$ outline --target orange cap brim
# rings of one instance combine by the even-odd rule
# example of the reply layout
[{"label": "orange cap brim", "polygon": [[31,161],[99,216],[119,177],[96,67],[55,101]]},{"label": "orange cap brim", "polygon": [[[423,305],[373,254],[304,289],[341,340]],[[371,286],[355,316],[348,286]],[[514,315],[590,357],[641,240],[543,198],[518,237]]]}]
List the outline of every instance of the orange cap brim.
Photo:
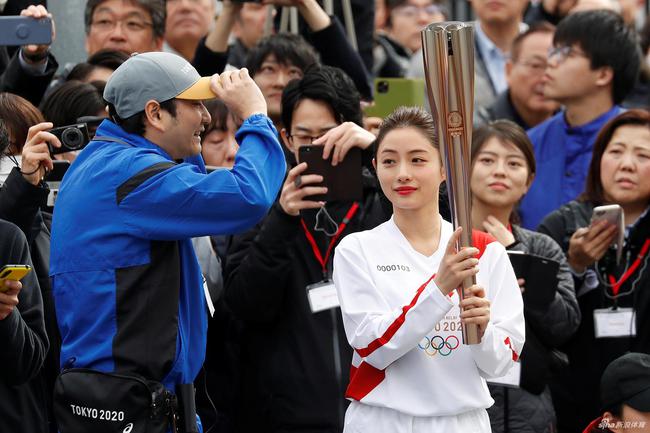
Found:
[{"label": "orange cap brim", "polygon": [[193,100],[204,100],[213,99],[217,97],[215,93],[211,91],[210,85],[210,81],[211,77],[201,77],[200,79],[187,89],[176,96],[176,99]]}]

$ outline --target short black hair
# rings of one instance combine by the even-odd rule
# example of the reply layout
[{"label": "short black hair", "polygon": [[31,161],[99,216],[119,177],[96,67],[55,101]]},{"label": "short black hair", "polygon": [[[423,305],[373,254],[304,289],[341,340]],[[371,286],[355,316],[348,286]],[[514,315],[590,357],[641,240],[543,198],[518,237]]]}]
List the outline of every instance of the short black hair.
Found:
[{"label": "short black hair", "polygon": [[603,67],[611,67],[614,73],[612,89],[612,96],[615,104],[621,103],[633,88],[638,78],[642,58],[637,35],[634,29],[628,26],[619,14],[606,10],[581,11],[570,15],[561,20],[556,29],[553,42],[555,46],[565,45],[569,46],[578,45],[585,53],[590,60],[592,69]]},{"label": "short black hair", "polygon": [[318,55],[314,49],[302,36],[286,33],[280,33],[268,36],[262,39],[250,50],[246,60],[246,67],[249,71],[251,77],[255,76],[263,63],[269,55],[273,54],[278,63],[286,65],[292,65],[304,71],[311,65],[318,63]]},{"label": "short black hair", "polygon": [[85,81],[92,71],[99,67],[107,68],[114,71],[130,57],[123,52],[114,50],[103,49],[98,51],[89,57],[86,62],[79,63],[73,67],[66,77],[66,80],[76,80]]},{"label": "short black hair", "polygon": [[[126,132],[130,134],[144,136],[146,131],[145,124],[145,115],[144,110],[137,113],[125,119],[120,118],[113,104],[107,102],[109,118]],[[161,109],[169,112],[174,119],[177,114],[175,97],[173,98],[159,103]]]},{"label": "short black hair", "polygon": [[284,127],[290,130],[294,111],[300,101],[307,99],[325,102],[332,110],[338,123],[353,122],[362,127],[362,113],[360,103],[361,97],[354,83],[348,75],[339,68],[322,65],[313,65],[306,70],[303,77],[289,82],[283,91],[281,105],[281,119]]},{"label": "short black hair", "polygon": [[[148,11],[151,16],[152,21],[153,33],[155,38],[160,38],[164,37],[166,16],[166,0],[130,0],[131,3],[141,7]],[[92,18],[95,8],[107,0],[88,0],[85,7],[84,16],[86,33],[89,33],[92,22]]]},{"label": "short black hair", "polygon": [[79,117],[88,116],[96,116],[106,107],[101,92],[98,87],[92,84],[74,80],[63,83],[48,95],[41,103],[39,108],[46,120],[53,123],[55,127],[76,123]]}]

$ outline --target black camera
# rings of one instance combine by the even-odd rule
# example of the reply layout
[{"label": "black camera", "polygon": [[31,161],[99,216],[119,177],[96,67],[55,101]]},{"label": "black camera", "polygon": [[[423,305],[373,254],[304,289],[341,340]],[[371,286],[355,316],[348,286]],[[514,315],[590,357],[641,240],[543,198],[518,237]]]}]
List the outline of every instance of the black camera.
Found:
[{"label": "black camera", "polygon": [[90,141],[87,123],[80,123],[78,124],[68,125],[52,129],[48,131],[58,137],[61,143],[61,147],[58,148],[48,144],[50,152],[53,155],[74,151],[78,151],[84,148]]}]

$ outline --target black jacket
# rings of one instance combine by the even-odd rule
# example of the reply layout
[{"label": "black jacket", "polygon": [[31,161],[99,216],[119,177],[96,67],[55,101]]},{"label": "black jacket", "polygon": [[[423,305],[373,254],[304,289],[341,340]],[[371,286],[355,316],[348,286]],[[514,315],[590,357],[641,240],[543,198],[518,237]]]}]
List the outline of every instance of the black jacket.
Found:
[{"label": "black jacket", "polygon": [[[585,290],[582,279],[575,278],[575,285],[582,316],[582,321],[576,333],[562,348],[568,356],[570,365],[566,375],[561,378],[562,385],[561,390],[567,397],[566,401],[558,402],[567,409],[566,422],[570,423],[570,431],[579,431],[600,414],[599,394],[598,389],[600,378],[606,366],[613,360],[629,351],[646,353],[650,353],[650,267],[645,266],[650,260],[647,255],[638,271],[621,286],[617,302],[619,307],[633,307],[636,311],[636,337],[595,339],[593,313],[595,309],[612,307],[611,290],[601,285],[592,290]],[[565,252],[568,251],[569,239],[577,228],[588,226],[595,203],[571,201],[545,218],[539,228],[540,232],[548,234],[560,244]],[[650,237],[650,212],[646,212],[630,230],[625,242],[623,257],[628,257],[628,264],[636,258],[644,241]],[[599,263],[599,273],[613,274],[618,279],[627,263],[625,263],[616,271],[614,261],[614,251],[611,249]],[[635,278],[639,278],[632,291]]]},{"label": "black jacket", "polygon": [[477,115],[476,124],[481,124],[500,119],[507,119],[513,121],[525,130],[529,129],[531,126],[526,124],[524,120],[521,117],[512,103],[509,90],[507,90],[499,95],[493,104],[488,107],[477,107]]},{"label": "black jacket", "polygon": [[38,106],[58,67],[58,63],[51,53],[48,56],[47,65],[44,73],[35,75],[25,71],[20,64],[19,55],[19,49],[10,57],[5,47],[0,46],[0,92],[8,92],[16,94],[30,101],[33,105]]},{"label": "black jacket", "polygon": [[[227,306],[244,325],[241,347],[242,400],[239,404],[238,427],[241,432],[338,432],[342,430],[345,410],[348,405],[343,396],[348,383],[352,352],[346,340],[339,308],[313,314],[308,303],[306,287],[323,280],[323,272],[302,229],[300,218],[287,215],[277,202],[266,218],[255,229],[234,238],[226,269],[225,301]],[[368,179],[368,184],[364,189],[364,200],[341,236],[374,227],[388,218],[390,214],[382,206],[374,179]],[[323,233],[314,231],[315,211],[302,214],[306,224],[324,256],[329,241]],[[333,219],[340,223],[352,203],[330,203],[327,208]]]},{"label": "black jacket", "polygon": [[374,62],[373,71],[373,76],[377,77],[388,78],[392,77],[397,78],[402,78],[407,75],[410,66],[412,53],[389,36],[384,34],[379,34],[375,39],[375,43],[373,51]]},{"label": "black jacket", "polygon": [[558,244],[548,236],[527,230],[518,226],[512,226],[512,232],[518,242],[507,250],[519,251],[551,259],[560,263],[557,286],[554,299],[550,305],[536,305],[528,298],[524,298],[524,313],[526,321],[526,341],[521,356],[521,388],[513,389],[490,385],[490,392],[496,403],[488,410],[493,432],[548,433],[555,431],[555,416],[551,400],[550,391],[547,386],[552,362],[551,350],[566,342],[577,329],[580,322],[580,314],[574,290],[573,280],[564,254]]},{"label": "black jacket", "polygon": [[38,209],[46,203],[49,190],[45,183],[35,186],[26,181],[17,168],[13,168],[0,190],[0,217],[18,226],[27,238],[34,270],[39,282],[44,312],[45,327],[49,341],[49,349],[46,356],[45,363],[40,374],[46,385],[45,401],[49,410],[48,415],[51,433],[57,431],[52,410],[52,393],[54,382],[59,372],[60,339],[49,273],[50,240],[51,214],[42,212]]},{"label": "black jacket", "polygon": [[[2,404],[0,420],[0,432],[11,432],[47,433],[49,430],[47,414],[48,390],[42,375],[41,370],[48,348],[48,341],[45,329],[42,299],[36,274],[32,271],[22,279],[23,288],[19,295],[19,304],[10,315],[0,322],[0,338],[3,348],[0,352],[0,400]],[[29,249],[24,234],[13,224],[0,220],[0,264],[31,264]]]}]

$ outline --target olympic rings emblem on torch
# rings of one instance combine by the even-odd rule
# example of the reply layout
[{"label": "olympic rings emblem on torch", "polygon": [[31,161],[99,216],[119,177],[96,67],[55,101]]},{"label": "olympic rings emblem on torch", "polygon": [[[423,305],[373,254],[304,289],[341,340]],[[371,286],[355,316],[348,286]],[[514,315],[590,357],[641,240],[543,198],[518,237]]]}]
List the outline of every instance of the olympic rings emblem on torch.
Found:
[{"label": "olympic rings emblem on torch", "polygon": [[418,347],[430,356],[434,356],[438,353],[443,356],[448,356],[459,346],[460,342],[458,338],[454,335],[447,336],[446,339],[439,335],[436,335],[430,338],[425,336],[418,344]]}]

